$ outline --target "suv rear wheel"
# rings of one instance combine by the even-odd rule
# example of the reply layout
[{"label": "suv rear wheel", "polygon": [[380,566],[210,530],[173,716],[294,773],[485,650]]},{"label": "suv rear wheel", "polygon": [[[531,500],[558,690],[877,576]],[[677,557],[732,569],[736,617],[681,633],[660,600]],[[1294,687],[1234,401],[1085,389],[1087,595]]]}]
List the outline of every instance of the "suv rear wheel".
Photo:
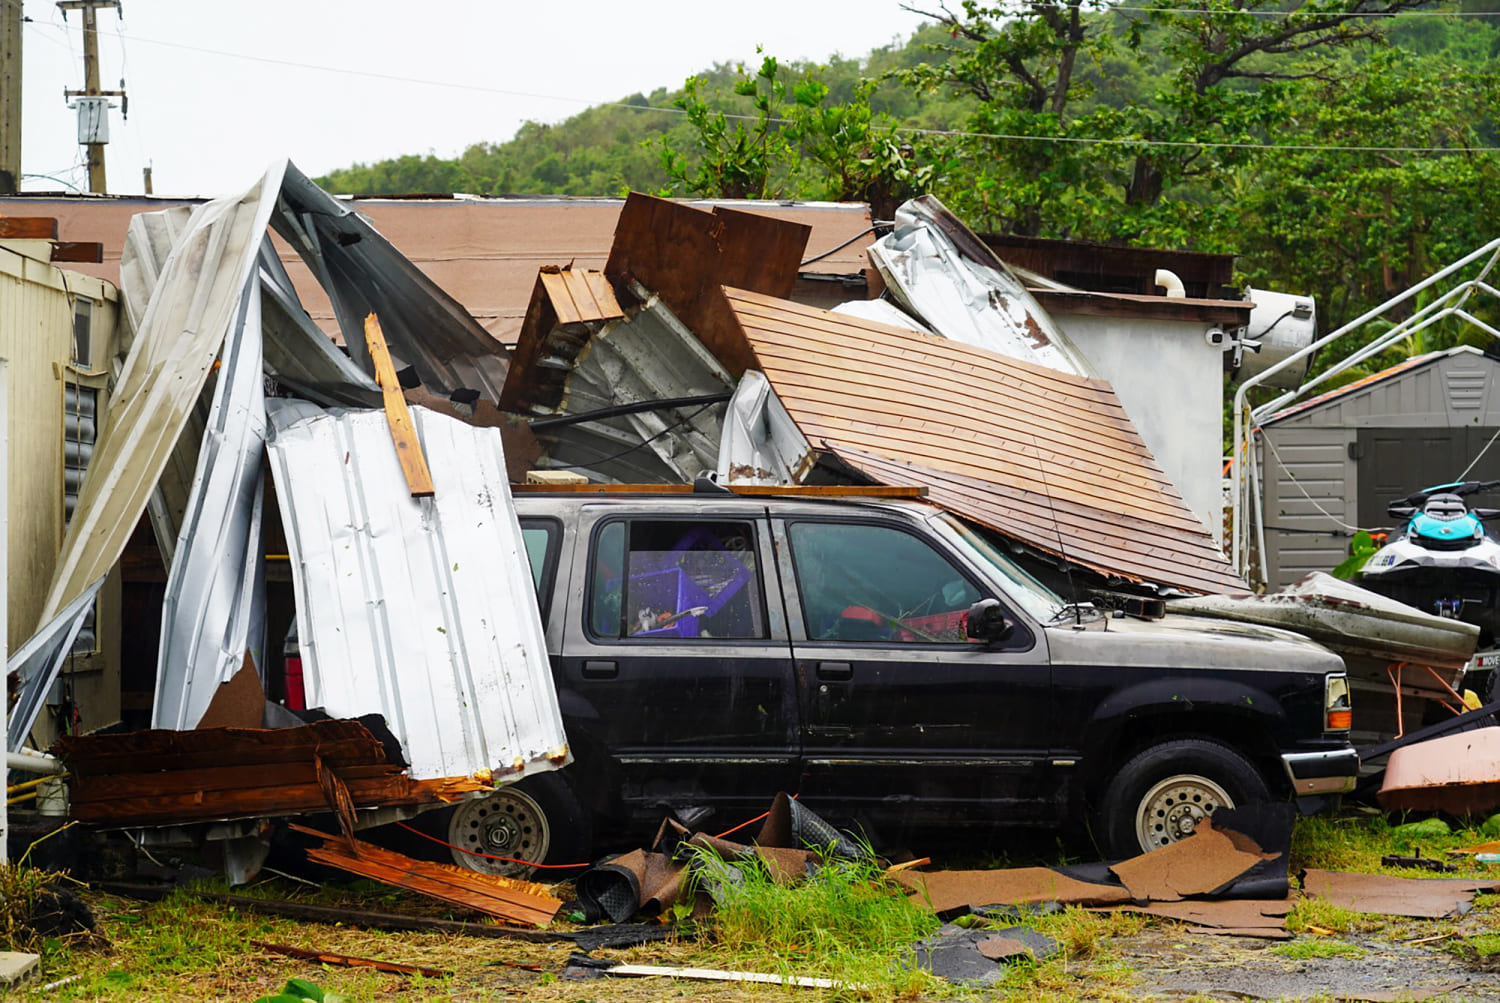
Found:
[{"label": "suv rear wheel", "polygon": [[1129,857],[1158,848],[1191,835],[1206,817],[1221,809],[1270,800],[1267,784],[1252,763],[1234,749],[1208,739],[1182,738],[1151,746],[1132,757],[1110,780],[1100,806],[1099,821],[1106,855],[1117,858]]},{"label": "suv rear wheel", "polygon": [[456,864],[483,873],[512,877],[526,877],[534,871],[533,865],[586,863],[591,841],[586,815],[566,781],[554,774],[540,774],[506,786],[485,797],[463,801],[452,809],[448,824],[448,839]]}]

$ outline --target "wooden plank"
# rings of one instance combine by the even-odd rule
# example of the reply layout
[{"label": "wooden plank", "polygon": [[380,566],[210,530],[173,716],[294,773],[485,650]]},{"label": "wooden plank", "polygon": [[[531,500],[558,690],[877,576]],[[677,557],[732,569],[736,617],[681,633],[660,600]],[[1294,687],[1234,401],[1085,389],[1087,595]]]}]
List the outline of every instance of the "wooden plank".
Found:
[{"label": "wooden plank", "polygon": [[313,951],[291,946],[256,940],[251,940],[252,945],[270,953],[315,962],[320,964],[347,967],[367,968],[390,974],[421,975],[425,977],[440,978],[452,975],[450,971],[415,965],[410,965],[334,953]]},{"label": "wooden plank", "polygon": [[0,215],[0,239],[33,239],[56,240],[58,235],[58,219],[47,217],[24,217]]},{"label": "wooden plank", "polygon": [[432,497],[435,492],[430,473],[377,317],[373,312],[365,318],[365,338],[375,371],[376,379],[382,390],[384,407],[396,452],[412,497]]},{"label": "wooden plank", "polygon": [[[166,796],[187,791],[235,791],[277,787],[315,786],[318,782],[316,767],[310,760],[306,762],[269,764],[227,765],[217,767],[138,774],[132,773],[73,778],[69,793],[72,804],[97,803],[141,797]],[[347,783],[402,776],[402,768],[393,764],[381,763],[362,766],[343,767],[339,771]]]},{"label": "wooden plank", "polygon": [[[125,797],[103,802],[73,803],[70,807],[72,816],[80,822],[114,825],[157,825],[217,819],[284,815],[329,811],[323,787],[314,782],[305,785],[217,790],[189,790],[146,797]],[[414,786],[406,777],[359,779],[348,784],[351,799],[357,807],[404,806],[437,802],[437,798]]]},{"label": "wooden plank", "polygon": [[562,903],[540,885],[413,859],[361,841],[351,841],[351,846],[344,846],[326,834],[298,825],[291,825],[293,831],[323,839],[324,845],[308,850],[309,859],[459,906],[513,921],[541,926],[551,921]]},{"label": "wooden plank", "polygon": [[66,736],[58,740],[58,754],[76,775],[98,775],[221,766],[238,762],[265,763],[310,762],[314,750],[333,765],[385,762],[383,747],[362,723],[354,720],[335,719],[284,729],[208,729],[183,732],[161,729],[110,735]]},{"label": "wooden plank", "polygon": [[98,264],[103,262],[104,247],[103,242],[54,241],[51,258],[53,263],[89,263]]}]

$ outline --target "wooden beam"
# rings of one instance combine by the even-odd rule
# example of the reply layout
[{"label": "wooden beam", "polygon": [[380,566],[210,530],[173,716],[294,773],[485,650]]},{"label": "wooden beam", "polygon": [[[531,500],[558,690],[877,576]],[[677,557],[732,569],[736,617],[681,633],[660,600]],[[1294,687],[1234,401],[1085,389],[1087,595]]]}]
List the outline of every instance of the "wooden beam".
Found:
[{"label": "wooden beam", "polygon": [[376,314],[370,313],[365,320],[365,334],[367,346],[374,366],[376,379],[382,390],[385,411],[399,460],[412,497],[432,497],[436,492],[406,402]]},{"label": "wooden beam", "polygon": [[[923,486],[855,485],[731,485],[727,486],[734,495],[749,496],[883,498],[926,498],[929,489]],[[510,486],[513,494],[573,494],[586,493],[609,494],[688,494],[694,491],[694,486],[683,484],[609,484],[518,483]]]},{"label": "wooden beam", "polygon": [[47,217],[21,217],[0,215],[0,239],[34,239],[55,240],[58,235],[58,219]]}]

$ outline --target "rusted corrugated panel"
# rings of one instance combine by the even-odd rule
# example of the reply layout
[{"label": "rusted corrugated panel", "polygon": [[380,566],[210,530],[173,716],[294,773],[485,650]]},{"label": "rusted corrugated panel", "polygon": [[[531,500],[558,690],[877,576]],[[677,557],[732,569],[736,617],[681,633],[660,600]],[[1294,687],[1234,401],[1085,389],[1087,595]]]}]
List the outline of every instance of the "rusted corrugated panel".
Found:
[{"label": "rusted corrugated panel", "polygon": [[480,912],[513,922],[539,926],[549,923],[563,902],[538,884],[410,858],[389,850],[356,840],[343,841],[314,830],[292,825],[296,832],[325,839],[323,846],[307,851],[310,859],[463,908]]},{"label": "rusted corrugated panel", "polygon": [[1206,592],[1245,588],[1220,552],[1211,533],[1189,509],[1151,455],[1108,384],[1004,357],[981,349],[730,288],[725,293],[761,369],[812,446],[831,451],[879,481],[929,486],[933,502],[1006,534],[1105,574]]}]

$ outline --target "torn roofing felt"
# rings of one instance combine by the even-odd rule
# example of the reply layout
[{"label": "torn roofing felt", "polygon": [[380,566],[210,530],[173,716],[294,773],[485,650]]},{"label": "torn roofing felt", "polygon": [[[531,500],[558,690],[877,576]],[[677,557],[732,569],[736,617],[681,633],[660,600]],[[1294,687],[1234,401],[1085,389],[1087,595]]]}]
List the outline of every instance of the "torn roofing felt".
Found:
[{"label": "torn roofing felt", "polygon": [[969,346],[736,289],[723,290],[758,367],[807,441],[879,483],[928,487],[931,502],[1034,547],[1108,576],[1201,592],[1244,589],[1206,527],[1188,507],[1157,464],[1107,384]]},{"label": "torn roofing felt", "polygon": [[305,402],[274,402],[269,455],[293,569],[298,632],[307,705],[339,718],[378,712],[400,743],[416,779],[458,776],[489,769],[497,776],[517,776],[566,764],[568,753],[534,590],[510,493],[499,432],[415,407],[410,412],[435,485],[434,497],[412,498],[393,445],[385,414],[378,411],[325,411]]}]

